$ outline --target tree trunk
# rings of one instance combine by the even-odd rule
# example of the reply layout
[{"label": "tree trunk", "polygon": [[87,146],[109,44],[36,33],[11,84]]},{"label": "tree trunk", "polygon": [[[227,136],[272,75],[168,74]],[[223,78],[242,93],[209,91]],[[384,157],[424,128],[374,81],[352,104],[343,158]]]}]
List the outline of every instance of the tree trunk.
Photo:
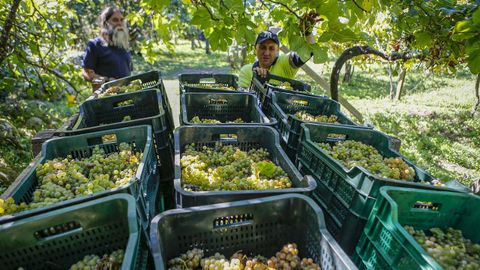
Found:
[{"label": "tree trunk", "polygon": [[209,41],[210,40],[206,39],[206,45],[205,50],[207,55],[208,54],[209,55],[210,54],[210,50]]},{"label": "tree trunk", "polygon": [[389,77],[389,86],[390,84],[389,91],[389,96],[392,101],[394,98],[395,93],[394,90],[393,77],[392,72],[391,63],[388,63],[387,69]]},{"label": "tree trunk", "polygon": [[9,44],[10,33],[13,27],[16,15],[19,5],[21,1],[19,0],[14,0],[13,2],[7,18],[6,18],[0,38],[0,65],[1,65],[7,56],[10,48]]},{"label": "tree trunk", "polygon": [[352,66],[351,61],[347,61],[345,64],[345,71],[344,75],[343,82],[348,83],[350,83],[353,75],[353,64]]},{"label": "tree trunk", "polygon": [[401,94],[404,84],[406,74],[406,70],[403,68],[402,67],[401,72],[398,77],[397,85],[396,89],[395,98],[396,101],[400,100],[401,96]]},{"label": "tree trunk", "polygon": [[247,49],[248,47],[245,43],[243,47],[242,45],[241,54],[241,61],[240,68],[244,66],[246,62],[247,56]]},{"label": "tree trunk", "polygon": [[479,90],[480,86],[480,74],[477,74],[477,78],[475,86],[476,102],[476,103],[473,109],[471,114],[472,116],[473,117],[477,111],[479,106],[480,106],[480,94]]}]

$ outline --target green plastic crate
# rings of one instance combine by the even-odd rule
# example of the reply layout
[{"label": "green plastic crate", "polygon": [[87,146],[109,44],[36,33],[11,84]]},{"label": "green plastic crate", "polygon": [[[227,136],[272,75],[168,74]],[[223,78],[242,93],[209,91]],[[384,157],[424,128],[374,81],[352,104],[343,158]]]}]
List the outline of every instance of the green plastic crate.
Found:
[{"label": "green plastic crate", "polygon": [[188,93],[182,94],[180,106],[183,113],[182,114],[183,118],[180,125],[202,125],[191,122],[191,119],[196,116],[203,118],[215,119],[223,122],[221,125],[231,125],[224,122],[232,121],[238,118],[244,119],[245,124],[240,123],[236,123],[236,125],[267,125],[271,126],[276,124],[275,120],[271,121],[259,108],[257,99],[253,94],[236,92],[238,93]]},{"label": "green plastic crate", "polygon": [[[105,191],[49,205],[45,207],[20,212],[13,215],[5,216],[0,217],[0,222],[14,218],[21,217],[25,217],[36,214],[43,213],[96,198],[106,196],[115,193],[128,193],[133,195],[137,203],[138,213],[144,229],[148,229],[149,223],[151,219],[158,211],[156,211],[156,197],[158,186],[158,177],[156,173],[156,157],[154,153],[152,139],[152,132],[150,126],[137,126],[133,127],[103,131],[79,135],[51,139],[44,143],[42,147],[41,158],[37,160],[33,166],[29,166],[23,174],[25,178],[18,182],[17,186],[11,188],[2,196],[7,197],[11,197],[18,203],[24,202],[27,203],[31,202],[33,193],[39,184],[36,174],[36,169],[38,165],[58,157],[66,157],[68,154],[75,158],[80,158],[90,156],[93,148],[97,145],[107,153],[118,151],[118,147],[120,143],[124,142],[132,144],[135,150],[144,152],[135,176],[128,185]],[[105,140],[104,135],[116,135],[116,141]]]},{"label": "green plastic crate", "polygon": [[[173,167],[173,135],[169,129],[165,111],[163,110],[161,93],[153,89],[121,94],[105,98],[86,101],[80,106],[80,114],[75,124],[72,129],[65,128],[58,131],[56,135],[63,136],[69,136],[105,130],[141,125],[151,125],[154,137],[154,148],[157,156],[158,166],[158,170],[161,180],[165,181],[172,178],[174,174]],[[122,121],[125,116],[130,116],[132,120]]]},{"label": "green plastic crate", "polygon": [[[317,182],[317,188],[312,194],[315,199],[327,212],[326,217],[331,216],[333,220],[329,228],[340,244],[349,254],[353,252],[364,225],[372,209],[376,199],[379,195],[379,189],[383,186],[396,186],[445,191],[464,191],[468,189],[454,181],[449,182],[443,187],[420,183],[418,181],[431,182],[435,179],[426,172],[409,161],[403,156],[392,149],[390,140],[388,136],[378,131],[369,128],[316,123],[303,123],[298,154],[296,162],[301,172],[311,174]],[[331,138],[328,134],[335,134],[344,135],[346,140],[356,140],[375,147],[383,157],[400,157],[410,166],[414,168],[415,172],[414,182],[403,181],[384,178],[372,174],[361,167],[356,167],[348,169],[317,146],[314,142],[335,142],[341,139]],[[354,232],[349,228],[355,228]]]},{"label": "green plastic crate", "polygon": [[[380,196],[369,218],[359,243],[356,249],[356,259],[363,269],[384,269],[384,265],[391,269],[406,269],[410,270],[421,269],[443,269],[416,241],[402,226],[408,225],[412,226],[417,230],[427,230],[434,227],[445,229],[451,227],[462,231],[464,237],[475,243],[480,243],[480,235],[477,230],[480,222],[480,197],[471,194],[403,188],[391,187],[383,187],[380,191]],[[432,204],[427,206],[424,202],[429,202]]]},{"label": "green plastic crate", "polygon": [[[250,88],[250,92],[255,92],[261,105],[262,109],[267,116],[272,116],[271,107],[271,96],[273,92],[296,93],[301,92],[306,93],[311,91],[311,86],[303,82],[278,76],[272,74],[268,74],[267,78],[259,78],[256,74],[252,80]],[[277,85],[286,82],[288,82],[294,90],[289,90],[275,85]]]},{"label": "green plastic crate", "polygon": [[278,121],[278,129],[286,146],[286,151],[290,158],[294,158],[295,153],[296,155],[301,129],[301,124],[307,122],[299,119],[295,114],[300,111],[305,111],[310,114],[315,115],[337,115],[339,124],[348,125],[357,125],[340,111],[340,106],[336,101],[324,96],[319,96],[297,93],[292,93],[273,91],[271,95],[271,115]]},{"label": "green plastic crate", "polygon": [[146,261],[149,254],[144,237],[139,231],[135,207],[135,199],[126,193],[113,195],[89,201],[59,209],[46,213],[4,223],[0,223],[0,257],[2,268],[15,270],[21,267],[25,269],[67,269],[86,255],[95,254],[99,256],[121,248],[126,252],[121,269],[146,269]]},{"label": "green plastic crate", "polygon": [[142,81],[142,89],[155,89],[161,93],[162,101],[162,105],[165,112],[168,123],[169,130],[173,131],[174,127],[173,117],[171,108],[164,84],[159,71],[151,71],[143,73],[139,74],[130,76],[109,82],[102,85],[100,89],[96,91],[95,96],[103,92],[107,89],[113,86],[121,86],[131,84],[129,83],[133,81],[139,79]]},{"label": "green plastic crate", "polygon": [[[174,184],[177,208],[186,207],[225,202],[262,197],[287,193],[297,193],[310,194],[316,187],[315,181],[309,176],[302,177],[294,165],[286,156],[279,143],[279,136],[276,130],[267,126],[240,126],[236,125],[220,126],[213,127],[205,126],[185,126],[177,128],[175,132],[175,177]],[[220,142],[236,146],[245,151],[256,148],[265,148],[270,154],[270,159],[277,165],[281,167],[287,174],[292,182],[292,188],[284,189],[262,190],[228,191],[205,191],[193,192],[184,190],[182,186],[180,160],[186,145],[193,143],[199,148],[206,146],[214,146],[215,142]]]},{"label": "green plastic crate", "polygon": [[[227,93],[231,93],[232,90],[219,89],[211,88],[206,88],[211,84],[224,84],[233,87],[234,89],[238,89],[238,76],[231,74],[225,74],[203,73],[196,73],[192,74],[179,74],[179,95],[190,92],[204,92]],[[189,86],[186,84],[202,84],[207,87],[195,87]]]},{"label": "green plastic crate", "polygon": [[357,269],[331,236],[325,228],[322,211],[311,199],[305,196],[296,194],[283,195],[219,204],[166,211],[153,219],[150,232],[150,241],[156,269],[160,270],[167,269],[167,261],[193,248],[200,248],[204,250],[206,257],[212,255],[217,251],[228,257],[238,250],[269,256],[273,255],[285,244],[293,242],[297,243],[300,252],[299,256],[311,257],[320,265],[322,270],[346,269]]}]

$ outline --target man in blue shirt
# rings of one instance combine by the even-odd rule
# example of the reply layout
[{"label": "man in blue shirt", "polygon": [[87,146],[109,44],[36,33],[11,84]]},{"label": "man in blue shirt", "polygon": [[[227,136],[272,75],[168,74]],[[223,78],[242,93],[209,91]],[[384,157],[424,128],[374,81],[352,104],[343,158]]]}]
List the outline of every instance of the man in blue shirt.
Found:
[{"label": "man in blue shirt", "polygon": [[92,82],[94,90],[107,81],[124,77],[130,75],[133,68],[130,53],[128,52],[129,46],[129,41],[128,30],[121,10],[115,7],[106,7],[99,17],[100,30],[100,36],[88,42],[83,63],[83,75],[86,80]]}]

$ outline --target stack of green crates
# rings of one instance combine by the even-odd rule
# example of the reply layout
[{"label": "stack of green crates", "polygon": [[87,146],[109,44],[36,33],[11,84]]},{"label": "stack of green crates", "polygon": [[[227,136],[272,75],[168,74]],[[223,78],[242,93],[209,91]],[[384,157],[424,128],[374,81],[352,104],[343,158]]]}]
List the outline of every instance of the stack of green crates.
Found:
[{"label": "stack of green crates", "polygon": [[160,92],[162,100],[162,105],[165,112],[168,123],[168,129],[173,132],[174,126],[173,117],[171,108],[164,84],[159,71],[150,71],[148,72],[142,73],[135,75],[130,76],[109,82],[103,84],[96,94],[102,93],[110,87],[115,86],[122,86],[130,84],[133,81],[138,79],[142,81],[142,89],[154,89]]},{"label": "stack of green crates", "polygon": [[271,95],[271,116],[276,119],[278,123],[278,128],[284,143],[284,149],[292,160],[296,154],[301,130],[301,124],[306,122],[295,116],[296,112],[303,111],[315,116],[320,115],[324,115],[328,116],[333,115],[337,116],[339,124],[346,125],[357,125],[340,111],[340,105],[335,101],[324,96],[318,96],[307,94],[274,91]]},{"label": "stack of green crates", "polygon": [[8,270],[25,269],[68,269],[72,265],[81,260],[87,255],[96,255],[100,257],[122,248],[125,252],[121,269],[147,269],[147,263],[149,252],[144,234],[139,231],[136,215],[136,206],[135,199],[127,194],[116,194],[69,206],[45,213],[7,222],[0,222],[0,258],[2,269]]},{"label": "stack of green crates", "polygon": [[206,256],[211,256],[216,252],[220,252],[228,258],[237,251],[242,251],[248,255],[257,255],[272,256],[287,243],[296,243],[300,252],[298,256],[312,258],[323,269],[330,270],[353,270],[357,268],[334,240],[325,227],[322,211],[310,198],[297,194],[285,194],[282,195],[228,203],[209,205],[184,209],[171,210],[164,212],[153,219],[150,232],[150,241],[156,269],[167,269],[167,261],[191,249],[196,248],[202,249]]},{"label": "stack of green crates", "polygon": [[65,129],[58,132],[61,136],[69,136],[123,127],[127,127],[141,125],[149,125],[152,127],[154,139],[154,149],[157,155],[158,167],[158,173],[162,181],[171,181],[173,178],[173,142],[172,133],[169,127],[167,114],[164,110],[162,94],[158,90],[152,89],[148,89],[129,93],[125,93],[103,98],[86,101],[80,106],[80,114],[74,126],[70,129]]},{"label": "stack of green crates", "polygon": [[[302,173],[312,175],[317,182],[317,187],[312,194],[314,199],[325,209],[326,221],[328,229],[348,254],[352,254],[368,217],[379,194],[380,186],[399,186],[430,190],[453,191],[465,191],[465,187],[454,181],[444,184],[447,186],[436,186],[431,184],[434,178],[426,172],[409,161],[391,148],[391,143],[388,136],[378,131],[367,128],[326,124],[302,123],[302,133],[297,158],[297,166]],[[383,157],[400,157],[415,170],[414,182],[389,179],[372,174],[362,167],[347,168],[315,144],[318,143],[334,143],[342,140],[355,140],[374,147],[378,150]]]},{"label": "stack of green crates", "polygon": [[124,142],[129,144],[133,147],[135,151],[141,151],[143,155],[135,176],[131,180],[129,184],[121,187],[49,205],[45,207],[29,210],[17,213],[12,216],[4,216],[0,217],[0,222],[17,218],[21,218],[62,208],[100,197],[106,196],[115,193],[128,193],[132,195],[137,203],[137,208],[140,222],[145,230],[147,230],[151,219],[155,214],[159,212],[157,199],[158,183],[158,176],[156,173],[156,166],[157,162],[153,147],[152,131],[150,126],[137,126],[133,127],[101,131],[72,136],[56,138],[49,140],[43,144],[40,158],[33,165],[28,167],[26,172],[22,173],[25,177],[15,186],[12,187],[2,196],[7,197],[12,197],[16,203],[27,203],[31,202],[34,191],[39,185],[38,179],[36,174],[37,166],[55,158],[63,158],[69,155],[75,158],[81,158],[90,156],[93,148],[97,146],[104,150],[106,154],[118,151],[119,144]]},{"label": "stack of green crates", "polygon": [[256,96],[250,93],[244,93],[239,92],[235,93],[186,93],[182,95],[180,106],[182,113],[181,125],[199,125],[192,122],[191,119],[196,116],[202,119],[213,119],[218,120],[224,124],[228,121],[233,121],[240,118],[245,122],[243,123],[234,123],[237,125],[265,125],[272,126],[276,124],[275,120],[270,120],[260,109]]},{"label": "stack of green crates", "polygon": [[[302,177],[294,165],[286,156],[279,143],[279,134],[274,128],[266,126],[217,125],[213,126],[185,126],[177,128],[175,132],[175,178],[174,183],[176,204],[178,208],[225,202],[262,197],[287,193],[297,193],[310,194],[316,187],[315,181],[309,176]],[[194,143],[197,149],[201,149],[203,146],[212,147],[218,142],[239,147],[243,151],[248,151],[252,149],[265,148],[270,154],[270,160],[285,171],[292,182],[292,187],[284,189],[256,190],[220,191],[186,191],[182,186],[182,180],[180,162],[181,157],[185,149],[185,146]]]},{"label": "stack of green crates", "polygon": [[411,226],[416,230],[424,230],[428,236],[428,230],[435,227],[444,230],[450,227],[461,231],[464,237],[480,245],[480,235],[477,230],[480,223],[480,197],[471,194],[392,187],[381,187],[379,196],[356,248],[354,259],[360,269],[391,269],[400,270],[443,269],[403,227],[407,225]]}]

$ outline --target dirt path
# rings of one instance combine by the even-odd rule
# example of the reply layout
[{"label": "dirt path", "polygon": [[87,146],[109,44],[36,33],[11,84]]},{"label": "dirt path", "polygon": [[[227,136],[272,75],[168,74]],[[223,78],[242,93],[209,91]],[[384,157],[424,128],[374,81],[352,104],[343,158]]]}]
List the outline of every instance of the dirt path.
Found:
[{"label": "dirt path", "polygon": [[180,126],[179,125],[179,111],[180,107],[179,98],[179,84],[178,80],[163,80],[164,84],[170,104],[170,105],[172,109],[173,119],[176,127]]}]

